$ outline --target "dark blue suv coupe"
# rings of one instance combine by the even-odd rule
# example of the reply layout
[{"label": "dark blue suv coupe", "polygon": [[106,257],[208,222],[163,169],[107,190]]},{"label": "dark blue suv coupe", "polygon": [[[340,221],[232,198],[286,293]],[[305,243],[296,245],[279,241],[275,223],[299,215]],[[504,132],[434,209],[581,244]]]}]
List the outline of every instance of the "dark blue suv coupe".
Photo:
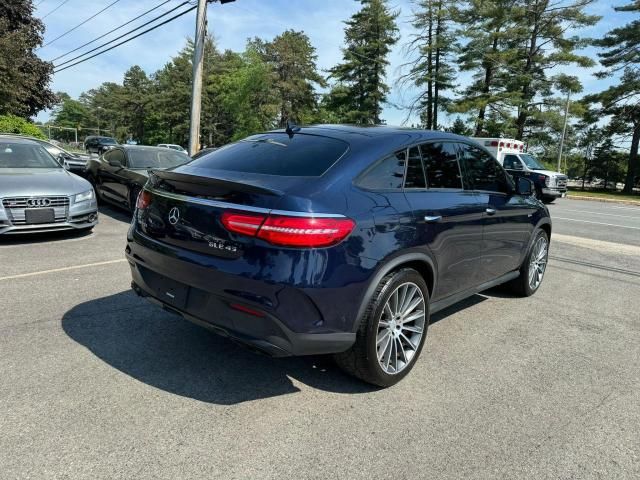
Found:
[{"label": "dark blue suv coupe", "polygon": [[259,134],[226,146],[182,166],[153,173],[139,197],[126,248],[135,292],[194,322],[274,356],[321,354],[334,354],[340,367],[368,382],[382,386],[394,385],[412,369],[424,344],[430,314],[484,289],[508,282],[520,295],[532,295],[538,288],[545,272],[551,228],[548,209],[531,195],[531,182],[524,178],[515,183],[489,153],[466,138],[441,132],[383,127],[313,126]]}]

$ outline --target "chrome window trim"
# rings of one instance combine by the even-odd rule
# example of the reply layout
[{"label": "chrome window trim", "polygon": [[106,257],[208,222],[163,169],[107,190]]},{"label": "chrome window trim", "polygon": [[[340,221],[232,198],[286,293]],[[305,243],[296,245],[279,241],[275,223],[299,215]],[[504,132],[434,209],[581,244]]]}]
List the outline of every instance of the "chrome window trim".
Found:
[{"label": "chrome window trim", "polygon": [[283,210],[271,209],[260,207],[249,206],[190,196],[162,191],[148,186],[144,188],[152,194],[184,202],[210,206],[218,208],[224,208],[263,214],[267,215],[271,214],[276,215],[300,217],[331,218],[347,218],[341,214],[337,214],[313,212],[304,212]]}]

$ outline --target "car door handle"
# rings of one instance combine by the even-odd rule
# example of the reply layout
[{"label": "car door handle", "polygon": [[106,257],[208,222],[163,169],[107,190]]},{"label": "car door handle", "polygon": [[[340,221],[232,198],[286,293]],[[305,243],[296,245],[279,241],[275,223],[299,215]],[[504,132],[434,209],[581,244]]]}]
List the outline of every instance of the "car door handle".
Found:
[{"label": "car door handle", "polygon": [[436,223],[442,220],[442,216],[425,216],[424,218],[425,222],[430,223]]},{"label": "car door handle", "polygon": [[497,211],[496,209],[490,208],[486,208],[485,212],[489,215],[494,215]]}]

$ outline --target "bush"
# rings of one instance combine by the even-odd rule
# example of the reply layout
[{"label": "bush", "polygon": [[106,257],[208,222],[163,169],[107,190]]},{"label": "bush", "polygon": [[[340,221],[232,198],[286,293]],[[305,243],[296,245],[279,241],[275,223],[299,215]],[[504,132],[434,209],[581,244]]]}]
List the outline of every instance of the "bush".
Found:
[{"label": "bush", "polygon": [[42,139],[46,139],[46,137],[39,127],[22,118],[12,115],[0,115],[0,133],[9,133],[26,135]]}]

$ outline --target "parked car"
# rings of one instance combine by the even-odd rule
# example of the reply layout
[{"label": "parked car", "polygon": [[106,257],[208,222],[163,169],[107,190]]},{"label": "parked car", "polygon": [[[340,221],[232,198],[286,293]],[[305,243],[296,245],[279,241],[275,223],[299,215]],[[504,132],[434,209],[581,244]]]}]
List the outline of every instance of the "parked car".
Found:
[{"label": "parked car", "polygon": [[101,154],[105,151],[120,144],[112,137],[100,136],[87,136],[84,142],[85,149],[88,154],[94,153]]},{"label": "parked car", "polygon": [[149,181],[139,196],[126,247],[135,292],[196,323],[274,356],[332,354],[344,370],[372,384],[390,387],[410,372],[422,350],[431,314],[480,291],[507,282],[519,295],[533,295],[541,284],[546,265],[552,223],[545,205],[532,196],[532,182],[522,177],[516,183],[485,149],[465,137],[439,132],[382,127],[320,126],[253,135],[179,167],[150,173]]},{"label": "parked car", "polygon": [[93,185],[99,199],[133,211],[138,194],[147,181],[149,169],[163,169],[181,165],[192,160],[186,154],[169,149],[159,147],[120,145],[110,149],[97,159],[92,157],[87,163],[87,176]]},{"label": "parked car", "polygon": [[158,144],[157,146],[159,147],[172,149],[173,150],[179,151],[186,154],[187,152],[182,146],[175,144]]},{"label": "parked car", "polygon": [[83,176],[85,173],[87,160],[87,156],[82,156],[75,153],[68,152],[60,146],[48,141],[33,138],[33,140],[40,144],[42,146],[55,158],[64,166],[66,164],[68,170],[78,175]]},{"label": "parked car", "polygon": [[208,147],[202,149],[193,155],[192,154],[192,159],[196,159],[202,157],[207,154],[216,150],[217,150],[217,147]]},{"label": "parked car", "polygon": [[546,169],[534,156],[527,152],[523,142],[515,139],[495,138],[482,138],[478,137],[472,139],[488,150],[507,171],[511,175],[515,178],[524,177],[534,182],[534,191],[537,197],[545,203],[552,203],[555,199],[566,196],[568,176]]},{"label": "parked car", "polygon": [[45,148],[35,141],[20,137],[0,136],[0,234],[27,233],[70,229],[83,230],[91,230],[98,222],[97,204],[94,192],[88,181],[67,171]]}]

